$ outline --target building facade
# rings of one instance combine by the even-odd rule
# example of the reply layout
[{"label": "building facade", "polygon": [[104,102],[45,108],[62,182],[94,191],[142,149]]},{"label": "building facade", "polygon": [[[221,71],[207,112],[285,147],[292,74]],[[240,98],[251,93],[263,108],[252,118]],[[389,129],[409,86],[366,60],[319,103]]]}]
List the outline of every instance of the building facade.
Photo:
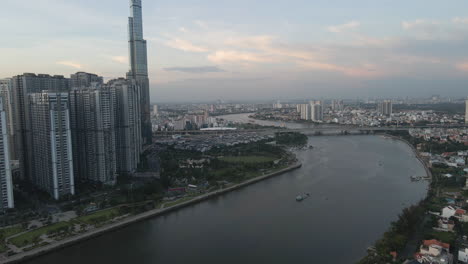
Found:
[{"label": "building facade", "polygon": [[311,120],[314,121],[322,121],[323,119],[323,102],[321,101],[312,101],[310,102],[311,112]]},{"label": "building facade", "polygon": [[12,176],[10,156],[10,138],[8,132],[7,114],[4,107],[3,101],[3,97],[0,97],[0,129],[1,133],[0,140],[0,199],[0,210],[5,210],[10,208],[14,208],[13,189]]},{"label": "building facade", "polygon": [[32,120],[30,114],[30,106],[28,102],[28,95],[32,93],[40,93],[46,90],[53,92],[67,92],[70,87],[70,80],[61,76],[52,76],[45,74],[40,74],[25,73],[25,74],[16,76],[12,78],[11,83],[12,100],[11,104],[12,108],[13,123],[14,129],[14,152],[20,164],[20,174],[23,179],[28,179],[33,182],[34,173],[31,166],[34,158],[32,148],[33,144],[32,140],[31,125]]},{"label": "building facade", "polygon": [[114,109],[116,132],[116,145],[117,171],[120,173],[131,173],[137,170],[140,159],[140,155],[142,151],[143,140],[141,131],[142,125],[141,126],[140,97],[139,93],[141,90],[138,83],[133,80],[117,79],[110,81],[106,84],[107,88],[115,94],[116,101]]},{"label": "building facade", "polygon": [[47,192],[56,200],[68,195],[75,195],[75,190],[71,131],[70,124],[69,101],[68,93],[64,93],[44,91],[40,93],[32,93],[28,95],[29,101],[29,109],[31,117],[30,125],[32,141],[33,145],[29,148],[34,158],[31,163],[31,167],[34,172],[32,176],[32,183],[37,187]]},{"label": "building facade", "polygon": [[381,115],[389,117],[392,115],[393,111],[393,105],[392,101],[388,100],[386,100],[378,104],[378,111]]},{"label": "building facade", "polygon": [[115,112],[116,100],[115,93],[108,88],[104,87],[100,87],[97,89],[88,88],[78,89],[73,89],[70,93],[70,116],[72,137],[74,168],[74,174],[82,180],[111,185],[115,184],[117,168],[116,151],[116,137]]},{"label": "building facade", "polygon": [[300,110],[300,119],[303,120],[311,120],[311,108],[310,104],[301,104],[297,106]]},{"label": "building facade", "polygon": [[10,79],[0,79],[0,95],[3,99],[3,111],[5,111],[6,117],[7,131],[9,139],[10,147],[9,149],[10,153],[10,159],[14,160],[16,159],[16,155],[14,149],[14,126],[13,122],[14,118],[13,116],[12,101],[12,89],[11,91],[12,85],[12,80]]},{"label": "building facade", "polygon": [[130,0],[130,14],[128,27],[129,35],[129,48],[130,70],[127,74],[127,79],[136,81],[140,90],[139,92],[140,98],[140,111],[142,127],[141,131],[144,142],[148,144],[152,142],[152,138],[150,100],[149,81],[148,74],[147,51],[147,45],[146,41],[143,37],[142,0]]},{"label": "building facade", "polygon": [[76,73],[71,75],[70,80],[70,84],[71,88],[78,88],[89,87],[103,84],[103,77],[97,76],[99,75],[88,73],[82,72],[78,72]]},{"label": "building facade", "polygon": [[468,98],[465,102],[465,123],[468,124]]},{"label": "building facade", "polygon": [[343,111],[344,109],[344,104],[343,100],[333,100],[331,105],[332,111],[336,112]]}]

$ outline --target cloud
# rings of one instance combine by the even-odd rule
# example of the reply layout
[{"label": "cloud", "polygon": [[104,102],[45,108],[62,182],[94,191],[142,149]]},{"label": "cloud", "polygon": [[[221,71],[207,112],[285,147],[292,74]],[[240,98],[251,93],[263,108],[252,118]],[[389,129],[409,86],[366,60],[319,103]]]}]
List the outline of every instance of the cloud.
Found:
[{"label": "cloud", "polygon": [[369,77],[373,77],[377,76],[381,74],[375,67],[375,65],[365,65],[361,67],[346,67],[334,64],[317,62],[310,61],[302,63],[303,67],[310,69],[322,71],[327,71],[338,72],[351,77],[362,77],[364,78]]},{"label": "cloud", "polygon": [[464,62],[462,62],[455,65],[456,68],[460,71],[464,72],[468,72],[468,61]]},{"label": "cloud", "polygon": [[272,58],[266,56],[261,54],[251,52],[247,52],[231,50],[220,50],[208,55],[208,60],[209,60],[215,63],[224,63],[247,62],[257,62],[255,63],[271,62]]},{"label": "cloud", "polygon": [[208,49],[207,49],[203,47],[197,46],[193,44],[188,41],[177,38],[174,39],[167,42],[166,41],[166,45],[172,48],[177,49],[188,52],[195,52],[199,53],[208,52]]},{"label": "cloud", "polygon": [[255,36],[250,36],[244,37],[246,36],[238,37],[229,37],[229,38],[225,40],[225,44],[230,46],[234,46],[240,48],[244,48],[249,49],[253,48],[255,49],[259,49],[267,47],[271,45],[273,41],[276,37],[268,35],[259,35]]},{"label": "cloud", "polygon": [[77,69],[81,69],[84,67],[80,64],[72,61],[58,61],[60,62],[56,62],[56,64],[62,65],[70,67]]},{"label": "cloud", "polygon": [[224,72],[226,71],[222,69],[217,66],[200,66],[198,67],[176,67],[164,68],[165,71],[174,72],[194,73],[200,74],[207,73],[213,73]]},{"label": "cloud", "polygon": [[340,33],[347,30],[352,30],[357,28],[361,25],[360,22],[356,21],[352,21],[347,23],[339,25],[330,26],[326,29],[330,32],[335,33]]},{"label": "cloud", "polygon": [[402,26],[404,30],[410,30],[419,28],[424,29],[434,29],[435,27],[436,26],[440,24],[438,21],[430,21],[422,19],[416,19],[418,20],[410,21],[404,21],[402,22]]},{"label": "cloud", "polygon": [[128,63],[128,58],[125,56],[113,56],[111,57],[112,61],[124,64]]},{"label": "cloud", "polygon": [[457,18],[453,18],[452,21],[453,23],[458,24],[468,24],[468,18],[464,18],[456,17]]}]

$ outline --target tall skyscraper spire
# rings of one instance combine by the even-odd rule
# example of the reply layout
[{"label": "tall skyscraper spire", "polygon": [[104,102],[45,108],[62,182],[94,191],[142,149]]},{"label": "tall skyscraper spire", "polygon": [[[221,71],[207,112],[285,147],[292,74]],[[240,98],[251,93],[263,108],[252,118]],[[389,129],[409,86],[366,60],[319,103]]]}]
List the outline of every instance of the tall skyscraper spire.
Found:
[{"label": "tall skyscraper spire", "polygon": [[152,139],[150,108],[150,102],[149,81],[148,74],[147,51],[147,44],[143,37],[142,5],[141,0],[130,0],[130,11],[131,15],[129,18],[129,47],[130,71],[127,75],[128,79],[136,81],[140,88],[141,111],[142,135],[146,144],[151,143]]}]

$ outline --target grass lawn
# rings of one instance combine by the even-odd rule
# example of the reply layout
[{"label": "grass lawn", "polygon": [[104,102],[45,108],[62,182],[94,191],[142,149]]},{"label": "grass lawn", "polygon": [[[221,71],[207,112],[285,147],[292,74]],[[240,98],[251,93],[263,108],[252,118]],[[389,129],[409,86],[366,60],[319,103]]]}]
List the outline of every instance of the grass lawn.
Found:
[{"label": "grass lawn", "polygon": [[24,249],[25,252],[30,251],[34,249],[48,245],[50,243],[44,242],[42,243],[41,243],[37,245],[29,247]]},{"label": "grass lawn", "polygon": [[21,248],[33,243],[33,241],[37,239],[41,236],[45,234],[56,232],[61,229],[63,228],[70,227],[73,225],[68,222],[60,222],[55,224],[36,229],[13,238],[9,240],[9,242],[20,248]]},{"label": "grass lawn", "polygon": [[0,253],[4,253],[4,252],[8,251],[8,247],[3,243],[0,243]]},{"label": "grass lawn", "polygon": [[112,209],[108,209],[101,211],[97,212],[93,214],[88,215],[77,218],[77,221],[85,223],[90,225],[94,224],[96,220],[101,219],[106,219],[110,220],[120,215],[119,210],[116,208],[110,208]]},{"label": "grass lawn", "polygon": [[272,162],[278,159],[279,158],[268,156],[228,156],[220,158],[220,160],[230,163],[247,163],[251,164],[260,163]]},{"label": "grass lawn", "polygon": [[0,236],[5,237],[3,238],[7,238],[9,237],[25,231],[27,231],[20,225],[16,225],[14,226],[2,229],[0,229]]},{"label": "grass lawn", "polygon": [[433,232],[429,235],[433,238],[438,240],[442,242],[451,244],[455,241],[456,237],[457,236],[453,233],[449,232]]}]

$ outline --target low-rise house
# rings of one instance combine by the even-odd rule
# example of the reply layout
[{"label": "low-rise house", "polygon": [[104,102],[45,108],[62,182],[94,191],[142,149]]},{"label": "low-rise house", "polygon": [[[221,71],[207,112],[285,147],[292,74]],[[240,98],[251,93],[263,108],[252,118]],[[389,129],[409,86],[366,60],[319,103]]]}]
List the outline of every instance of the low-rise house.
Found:
[{"label": "low-rise house", "polygon": [[459,219],[460,219],[464,216],[462,215],[466,215],[467,211],[466,213],[466,210],[462,209],[457,209],[454,216]]},{"label": "low-rise house", "polygon": [[464,247],[463,247],[459,249],[458,254],[458,261],[463,263],[467,263],[468,264],[468,248]]},{"label": "low-rise house", "polygon": [[424,240],[420,248],[420,253],[415,254],[415,258],[419,263],[436,264],[453,264],[453,255],[450,254],[450,245],[433,239],[434,240]]},{"label": "low-rise house", "polygon": [[455,208],[451,206],[448,206],[442,209],[442,214],[440,215],[444,218],[448,218],[447,219],[455,215],[457,209],[455,209]]},{"label": "low-rise house", "polygon": [[423,243],[420,248],[420,252],[419,253],[423,255],[427,255],[435,257],[437,257],[443,254],[444,252],[449,253],[450,245],[450,244],[440,242],[440,241],[434,239],[432,240],[424,240]]},{"label": "low-rise house", "polygon": [[455,226],[455,222],[453,220],[443,219],[439,219],[438,221],[439,227],[438,229],[442,231],[451,232],[452,232]]}]

